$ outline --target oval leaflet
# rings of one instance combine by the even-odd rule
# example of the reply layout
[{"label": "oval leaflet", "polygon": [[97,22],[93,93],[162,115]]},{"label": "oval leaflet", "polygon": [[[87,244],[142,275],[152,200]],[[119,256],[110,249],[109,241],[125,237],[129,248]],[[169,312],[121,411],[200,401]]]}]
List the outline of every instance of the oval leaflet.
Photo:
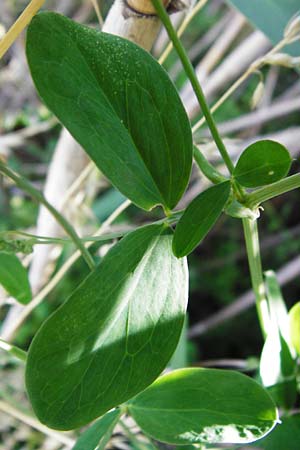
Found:
[{"label": "oval leaflet", "polygon": [[172,253],[172,231],[163,225],[149,225],[130,233],[111,249],[98,266],[71,295],[69,299],[44,323],[32,341],[28,354],[26,370],[26,386],[34,411],[42,422],[53,428],[64,430],[73,429],[86,424],[129,399],[152,383],[163,370],[174,352],[180,336],[185,316],[187,301],[188,278],[186,261],[175,258]]}]

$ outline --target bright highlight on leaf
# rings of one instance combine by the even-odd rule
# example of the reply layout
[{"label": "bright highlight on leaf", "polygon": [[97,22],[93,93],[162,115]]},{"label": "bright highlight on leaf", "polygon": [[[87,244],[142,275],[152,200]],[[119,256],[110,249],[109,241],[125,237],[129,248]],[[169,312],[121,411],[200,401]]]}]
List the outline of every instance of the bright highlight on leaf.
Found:
[{"label": "bright highlight on leaf", "polygon": [[163,442],[178,445],[202,443],[207,444],[245,444],[257,440],[270,432],[277,422],[277,411],[271,398],[265,390],[252,379],[237,372],[211,369],[181,369],[161,377],[129,403],[129,411],[144,432],[154,438]]},{"label": "bright highlight on leaf", "polygon": [[190,254],[205,237],[221,214],[224,207],[229,197],[230,191],[230,180],[211,187],[201,193],[190,203],[176,227],[173,243],[173,249],[174,253],[177,257],[181,257]]},{"label": "bright highlight on leaf", "polygon": [[298,355],[299,357],[300,355],[300,302],[297,302],[292,308],[289,313],[290,325],[290,333],[291,343]]},{"label": "bright highlight on leaf", "polygon": [[269,140],[261,140],[252,144],[244,150],[239,159],[233,173],[236,180],[243,186],[251,188],[271,184],[283,178],[288,174],[291,164],[291,157],[287,149],[282,145],[277,142]]},{"label": "bright highlight on leaf", "polygon": [[269,323],[267,328],[268,332],[262,352],[260,363],[260,374],[263,385],[269,388],[269,391],[277,405],[287,409],[292,407],[295,402],[297,394],[296,371],[296,362],[289,346],[290,342],[289,329],[289,319],[288,314],[275,273],[272,271],[265,272],[265,279],[267,295],[269,315]]},{"label": "bright highlight on leaf", "polygon": [[17,257],[13,254],[4,252],[0,252],[0,283],[8,293],[10,295],[18,301],[23,304],[27,304],[31,301],[32,295],[27,272]]},{"label": "bright highlight on leaf", "polygon": [[60,15],[52,13],[41,13],[34,18],[27,32],[27,56],[33,79],[42,99],[85,150],[99,168],[121,192],[139,206],[148,210],[161,203],[166,209],[174,208],[183,194],[188,183],[192,161],[192,138],[190,124],[185,110],[174,86],[166,73],[149,53],[127,40],[105,33],[101,33],[76,23]]},{"label": "bright highlight on leaf", "polygon": [[122,413],[121,409],[116,409],[109,412],[102,417],[93,424],[80,436],[72,450],[104,450],[120,417]]},{"label": "bright highlight on leaf", "polygon": [[111,249],[99,265],[74,292],[70,297],[42,326],[32,342],[28,354],[26,372],[26,385],[33,408],[39,419],[50,427],[65,430],[80,427],[131,398],[152,383],[166,366],[176,348],[181,332],[186,311],[188,283],[188,278],[186,261],[175,258],[172,252],[172,231],[163,225],[151,225],[130,233]]}]

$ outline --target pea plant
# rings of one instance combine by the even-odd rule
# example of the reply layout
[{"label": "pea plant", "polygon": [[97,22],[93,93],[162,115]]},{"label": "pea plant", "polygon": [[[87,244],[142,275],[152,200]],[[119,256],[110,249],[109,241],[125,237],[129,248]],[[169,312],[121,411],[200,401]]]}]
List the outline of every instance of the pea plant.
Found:
[{"label": "pea plant", "polygon": [[[38,13],[30,23],[27,33],[26,53],[33,81],[43,102],[69,131],[108,180],[135,205],[145,211],[160,208],[162,219],[125,234],[96,265],[92,254],[72,226],[31,183],[0,162],[0,171],[47,208],[54,216],[77,247],[91,272],[68,298],[43,324],[35,336],[27,353],[2,341],[2,346],[26,362],[25,376],[27,392],[35,414],[42,423],[55,430],[73,430],[95,421],[79,438],[73,449],[104,449],[117,423],[123,423],[123,416],[130,415],[146,436],[157,441],[177,445],[219,446],[225,444],[236,446],[249,444],[260,439],[264,448],[271,449],[280,428],[287,430],[300,426],[300,414],[292,414],[299,388],[300,326],[300,302],[288,312],[274,273],[270,271],[263,274],[260,256],[257,220],[262,212],[261,203],[300,186],[300,174],[289,175],[292,159],[285,146],[270,140],[260,140],[243,149],[236,165],[231,159],[188,57],[160,0],[153,0],[153,4],[176,50],[193,88],[212,136],[226,166],[228,175],[221,174],[193,144],[191,125],[176,89],[164,70],[149,53],[127,40],[83,26],[61,15],[50,12]],[[188,266],[186,257],[198,246],[223,213],[241,219],[243,228],[258,318],[265,343],[262,351],[258,380],[232,370],[185,368],[162,374],[177,347],[185,319],[188,300]],[[29,253],[36,239],[10,239],[6,236],[1,240],[0,266],[0,282],[15,299],[25,304],[32,299],[26,272],[14,253]],[[175,209],[188,186],[193,159],[212,186],[199,194],[183,211]],[[289,27],[288,38],[295,40],[300,34],[299,17]]]}]

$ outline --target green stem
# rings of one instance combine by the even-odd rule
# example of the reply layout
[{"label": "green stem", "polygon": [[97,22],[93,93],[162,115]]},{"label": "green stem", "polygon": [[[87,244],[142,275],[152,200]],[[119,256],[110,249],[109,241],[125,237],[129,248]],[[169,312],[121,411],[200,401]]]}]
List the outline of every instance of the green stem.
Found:
[{"label": "green stem", "polygon": [[[63,245],[68,244],[72,240],[69,238],[55,238],[36,235],[16,230],[11,231],[0,232],[0,240],[2,239],[9,242],[10,241],[18,240],[19,241],[30,242],[34,245],[43,244],[50,244],[48,245],[58,244]],[[129,230],[109,233],[105,234],[101,236],[89,236],[80,238],[81,242],[85,243],[88,242],[104,242],[112,240],[118,238],[123,237],[127,233],[134,230],[135,228]],[[21,235],[21,240],[16,238]]]},{"label": "green stem", "polygon": [[17,347],[12,345],[0,338],[0,348],[14,356],[20,360],[26,363],[27,353],[21,349]]},{"label": "green stem", "polygon": [[168,14],[165,9],[160,0],[151,0],[156,10],[158,15],[165,27],[171,41],[178,54],[187,75],[190,81],[203,113],[215,142],[226,165],[231,174],[233,171],[234,167],[229,155],[218,131],[215,122],[205,98],[204,94],[188,56],[173,26]]},{"label": "green stem", "polygon": [[198,166],[200,170],[204,175],[205,177],[215,184],[218,184],[227,180],[227,178],[225,177],[219,172],[215,169],[213,165],[209,162],[198,148],[194,146],[194,159]]},{"label": "green stem", "polygon": [[257,220],[242,219],[246,244],[248,260],[250,271],[253,290],[255,295],[257,312],[260,325],[264,338],[266,337],[268,320],[269,320],[268,308],[265,290],[260,253],[259,238],[258,233]]},{"label": "green stem", "polygon": [[[23,252],[23,244],[29,243],[31,245],[54,245],[52,244],[64,245],[73,241],[68,238],[54,238],[37,235],[17,230],[12,230],[10,231],[0,232],[0,250],[6,243],[8,247],[13,245],[14,249],[18,249],[17,251]],[[136,230],[140,227],[133,227],[127,230],[109,233],[98,236],[90,236],[79,238],[82,243],[98,243],[105,242],[122,237],[128,233]],[[184,210],[172,212],[169,217],[152,222],[143,224],[144,226],[164,223],[168,225],[176,224],[184,212]]]},{"label": "green stem", "polygon": [[257,190],[247,196],[247,204],[250,208],[257,207],[261,203],[268,200],[290,191],[300,187],[300,175],[299,173],[283,179],[274,183]]},{"label": "green stem", "polygon": [[85,247],[80,238],[77,234],[75,230],[69,222],[47,201],[43,194],[39,191],[29,182],[25,179],[19,175],[10,170],[7,166],[0,161],[0,172],[4,173],[8,177],[14,181],[16,185],[29,194],[34,199],[39,203],[43,204],[53,216],[66,232],[80,251],[83,257],[91,270],[95,268],[95,264],[92,257],[88,251]]}]

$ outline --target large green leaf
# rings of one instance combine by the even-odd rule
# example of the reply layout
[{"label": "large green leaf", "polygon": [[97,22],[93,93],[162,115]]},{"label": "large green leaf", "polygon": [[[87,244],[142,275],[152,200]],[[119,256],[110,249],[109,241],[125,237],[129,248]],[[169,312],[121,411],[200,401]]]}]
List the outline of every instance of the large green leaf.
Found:
[{"label": "large green leaf", "polygon": [[26,304],[30,301],[32,297],[31,290],[28,279],[28,275],[26,270],[21,263],[17,257],[13,254],[4,252],[0,252],[0,283],[9,294],[22,304]]},{"label": "large green leaf", "polygon": [[147,210],[158,204],[162,204],[167,208],[172,209],[180,199],[188,183],[192,161],[192,144],[191,129],[187,115],[174,86],[165,72],[150,54],[129,41],[109,34],[99,32],[76,23],[60,15],[52,13],[41,13],[34,18],[27,32],[27,56],[32,76],[40,96],[46,104],[57,116],[103,172],[120,191],[139,206]]},{"label": "large green leaf", "polygon": [[290,325],[290,333],[291,343],[296,352],[297,352],[298,356],[300,356],[300,301],[293,306],[289,313]]},{"label": "large green leaf", "polygon": [[260,450],[299,450],[300,436],[300,414],[296,414],[288,417],[283,417],[280,424],[275,428],[273,432],[260,441],[255,444],[254,447]]},{"label": "large green leaf", "polygon": [[229,197],[230,191],[230,181],[226,181],[209,188],[205,191],[199,194],[189,205],[178,223],[176,227],[173,243],[173,249],[174,253],[177,257],[181,257],[187,255],[193,251],[194,249],[205,237],[220,215]]},{"label": "large green leaf", "polygon": [[243,186],[251,188],[270,184],[279,180],[287,175],[291,165],[291,156],[285,147],[277,142],[270,140],[261,140],[252,144],[243,151],[238,161],[233,174],[237,181]]},{"label": "large green leaf", "polygon": [[238,443],[246,443],[254,441],[262,437],[275,426],[277,419],[277,412],[273,402],[269,395],[260,385],[250,378],[237,372],[211,369],[181,369],[161,377],[129,403],[129,411],[143,431],[158,440],[177,445],[196,443],[213,444]]},{"label": "large green leaf", "polygon": [[108,442],[112,434],[113,430],[117,423],[122,413],[121,409],[116,409],[109,412],[99,419],[80,436],[72,450],[103,450]]},{"label": "large green leaf", "polygon": [[[294,15],[299,12],[300,8],[299,4],[299,0],[228,0],[237,8],[258,28],[263,31],[266,36],[275,44],[282,40],[284,30],[287,24]],[[288,52],[297,56],[300,54],[300,44],[298,43],[288,47]]]},{"label": "large green leaf", "polygon": [[132,397],[152,383],[165,367],[177,345],[183,325],[187,301],[187,286],[188,282],[186,261],[175,258],[172,253],[172,231],[163,225],[150,225],[130,233],[111,249],[99,265],[84,281],[69,298],[42,326],[31,344],[28,355],[26,371],[26,383],[29,396],[38,418],[49,426],[58,429],[73,429],[85,424]]}]

